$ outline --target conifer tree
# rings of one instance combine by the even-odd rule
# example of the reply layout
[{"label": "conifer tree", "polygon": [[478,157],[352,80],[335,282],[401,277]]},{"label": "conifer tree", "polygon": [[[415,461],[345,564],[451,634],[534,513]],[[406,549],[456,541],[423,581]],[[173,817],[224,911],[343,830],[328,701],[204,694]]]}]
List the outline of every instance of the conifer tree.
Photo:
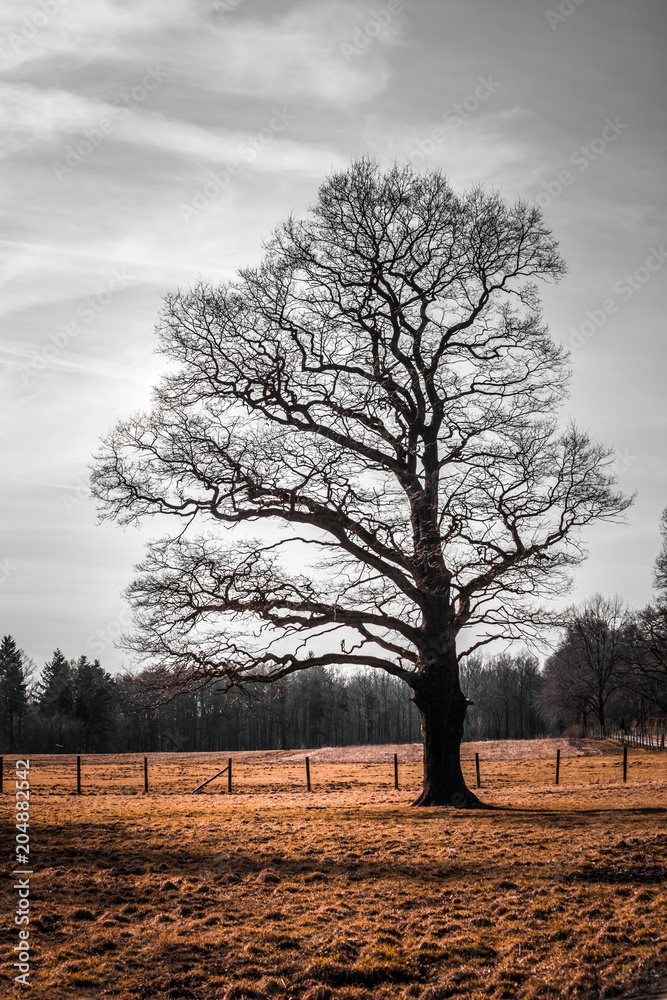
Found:
[{"label": "conifer tree", "polygon": [[21,721],[27,706],[27,696],[22,654],[12,636],[5,635],[0,646],[0,709],[2,713],[3,727],[7,725],[6,733],[7,749],[11,751],[15,749],[15,734],[20,740],[21,726]]}]

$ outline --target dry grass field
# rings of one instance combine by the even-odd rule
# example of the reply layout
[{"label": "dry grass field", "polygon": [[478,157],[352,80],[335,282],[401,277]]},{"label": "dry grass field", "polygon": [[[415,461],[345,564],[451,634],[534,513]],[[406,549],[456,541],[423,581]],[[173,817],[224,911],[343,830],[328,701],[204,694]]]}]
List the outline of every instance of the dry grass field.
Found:
[{"label": "dry grass field", "polygon": [[[667,957],[665,866],[667,859],[667,755],[631,749],[627,784],[622,783],[620,748],[607,743],[538,741],[531,743],[467,745],[464,770],[474,786],[474,750],[480,752],[483,797],[495,810],[412,809],[409,804],[418,788],[420,747],[369,747],[310,751],[313,793],[305,792],[304,751],[233,755],[234,793],[226,795],[226,774],[197,796],[187,792],[225,764],[227,755],[149,754],[150,793],[144,796],[142,757],[82,758],[82,795],[77,796],[73,757],[31,757],[31,941],[34,945],[29,994],[35,998],[195,998],[199,1000],[446,998],[618,998]],[[17,941],[12,866],[14,831],[10,823],[13,761],[6,758],[1,837],[5,850],[1,935],[3,956],[10,956]],[[0,996],[18,996],[23,987],[12,982],[11,958],[1,966]],[[393,752],[399,753],[401,789],[393,789]],[[555,747],[561,746],[561,785],[554,786]]]}]

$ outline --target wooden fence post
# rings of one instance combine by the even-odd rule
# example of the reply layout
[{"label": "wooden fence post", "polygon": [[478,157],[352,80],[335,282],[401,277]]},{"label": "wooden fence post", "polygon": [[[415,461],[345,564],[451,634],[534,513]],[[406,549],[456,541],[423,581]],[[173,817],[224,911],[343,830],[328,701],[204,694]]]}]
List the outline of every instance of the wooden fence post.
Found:
[{"label": "wooden fence post", "polygon": [[394,788],[399,790],[398,771],[398,758],[396,753],[394,753]]},{"label": "wooden fence post", "polygon": [[623,750],[623,782],[627,782],[627,745],[624,745]]},{"label": "wooden fence post", "polygon": [[78,754],[76,758],[77,782],[77,794],[81,795],[81,758]]},{"label": "wooden fence post", "polygon": [[556,767],[555,784],[558,785],[559,783],[560,759],[561,752],[559,747],[557,750]]},{"label": "wooden fence post", "polygon": [[228,773],[228,789],[231,793],[231,759],[228,759],[228,765],[217,772],[210,778],[207,779],[195,788],[192,792],[192,794],[198,793],[206,786],[227,771]]},{"label": "wooden fence post", "polygon": [[228,757],[228,793],[231,794],[232,792],[232,759]]},{"label": "wooden fence post", "polygon": [[479,753],[476,752],[475,756],[476,772],[476,787],[481,789],[480,774]]},{"label": "wooden fence post", "polygon": [[307,791],[311,792],[310,763],[309,758],[307,755],[305,759],[306,769]]},{"label": "wooden fence post", "polygon": [[145,756],[143,760],[144,778],[144,793],[147,794],[149,790],[148,783],[148,766],[147,757]]}]

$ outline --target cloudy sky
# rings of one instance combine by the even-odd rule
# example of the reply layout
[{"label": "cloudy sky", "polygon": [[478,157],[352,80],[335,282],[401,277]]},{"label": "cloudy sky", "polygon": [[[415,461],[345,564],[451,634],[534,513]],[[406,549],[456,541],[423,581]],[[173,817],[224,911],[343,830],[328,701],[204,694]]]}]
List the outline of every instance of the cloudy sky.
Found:
[{"label": "cloudy sky", "polygon": [[112,644],[125,613],[121,596],[148,535],[98,523],[87,493],[87,467],[98,438],[121,416],[146,407],[159,368],[153,331],[162,292],[202,277],[218,280],[259,259],[262,241],[285,214],[304,211],[325,175],[360,153],[444,169],[458,188],[480,182],[541,204],[571,270],[560,286],[544,288],[545,313],[554,337],[571,344],[575,367],[570,413],[596,437],[616,447],[620,484],[638,497],[625,525],[599,526],[588,532],[589,560],[577,573],[573,599],[600,591],[638,605],[651,598],[652,564],[659,546],[658,518],[667,501],[664,290],[667,259],[665,220],[665,6],[655,0],[550,0],[301,0],[4,0],[0,14],[0,153],[4,175],[0,244],[2,276],[0,351],[2,461],[0,469],[0,627],[41,665],[57,645],[69,656],[98,656],[110,671],[128,660]]}]

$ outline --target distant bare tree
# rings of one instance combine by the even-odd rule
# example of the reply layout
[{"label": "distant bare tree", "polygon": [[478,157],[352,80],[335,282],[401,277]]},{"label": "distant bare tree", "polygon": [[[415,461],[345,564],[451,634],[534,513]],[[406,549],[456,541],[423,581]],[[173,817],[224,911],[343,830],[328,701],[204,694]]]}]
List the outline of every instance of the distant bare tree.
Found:
[{"label": "distant bare tree", "polygon": [[658,593],[657,599],[633,614],[627,628],[629,673],[628,680],[630,689],[663,715],[667,715],[667,508],[662,513],[660,524],[662,547],[655,561],[654,576],[654,585]]},{"label": "distant bare tree", "polygon": [[660,531],[662,539],[662,547],[656,558],[654,570],[654,586],[667,601],[667,507],[662,513],[660,523]]},{"label": "distant bare tree", "polygon": [[649,604],[632,615],[626,630],[628,671],[627,676],[627,685],[631,691],[662,715],[667,715],[667,598]]},{"label": "distant bare tree", "polygon": [[[163,513],[179,522],[173,536],[152,544],[129,593],[137,626],[127,645],[158,667],[167,667],[185,690],[219,677],[231,686],[271,680],[315,665],[343,664],[378,668],[405,680],[422,715],[425,783],[418,804],[479,804],[462,777],[459,754],[467,703],[459,682],[458,657],[496,637],[514,637],[545,621],[538,600],[564,588],[568,571],[582,559],[577,530],[600,518],[615,518],[631,501],[614,491],[610,452],[573,427],[557,432],[557,415],[567,386],[567,353],[550,339],[541,317],[534,278],[559,279],[566,269],[538,209],[477,189],[457,195],[439,171],[417,174],[409,166],[382,171],[363,158],[326,181],[305,220],[289,219],[275,230],[259,267],[242,270],[236,282],[168,295],[159,331],[161,350],[171,365],[157,388],[153,412],[120,423],[104,442],[91,479],[104,516],[126,523]],[[192,522],[247,529],[225,545],[212,533],[191,537]],[[294,549],[289,567],[278,557],[290,544]],[[306,641],[316,648],[314,658],[304,656]]]},{"label": "distant bare tree", "polygon": [[545,684],[541,697],[542,709],[551,722],[586,722],[591,715],[603,727],[608,720],[606,713],[611,700],[624,687],[626,663],[625,649],[628,614],[619,597],[608,599],[596,594],[580,606],[571,608],[566,617],[567,623],[563,642],[545,665]]}]

